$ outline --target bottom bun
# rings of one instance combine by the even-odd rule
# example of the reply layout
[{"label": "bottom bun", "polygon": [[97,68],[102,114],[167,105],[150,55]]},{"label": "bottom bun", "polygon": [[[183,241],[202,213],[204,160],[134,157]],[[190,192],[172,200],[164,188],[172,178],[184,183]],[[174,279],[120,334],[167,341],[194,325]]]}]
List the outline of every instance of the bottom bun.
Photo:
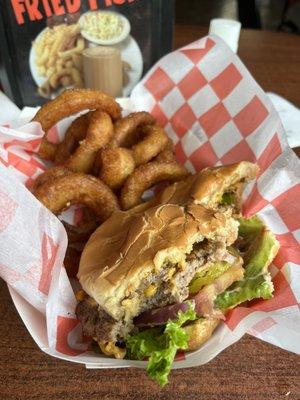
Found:
[{"label": "bottom bun", "polygon": [[188,345],[187,351],[192,351],[196,350],[200,347],[209,339],[221,320],[217,319],[213,319],[203,318],[191,323],[184,328],[186,332],[189,336]]}]

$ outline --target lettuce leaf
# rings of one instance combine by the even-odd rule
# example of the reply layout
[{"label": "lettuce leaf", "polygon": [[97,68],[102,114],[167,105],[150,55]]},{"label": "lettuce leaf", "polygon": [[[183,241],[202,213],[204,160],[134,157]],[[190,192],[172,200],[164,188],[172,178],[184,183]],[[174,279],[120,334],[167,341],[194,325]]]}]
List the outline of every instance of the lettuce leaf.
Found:
[{"label": "lettuce leaf", "polygon": [[215,305],[222,310],[226,310],[232,308],[245,301],[249,301],[255,298],[271,299],[274,287],[273,286],[270,275],[268,272],[268,267],[275,253],[278,246],[277,240],[271,232],[265,229],[263,222],[256,216],[247,220],[241,217],[240,222],[239,235],[248,242],[248,247],[243,255],[245,272],[244,278],[240,281],[235,283],[224,292],[217,296],[215,301]]},{"label": "lettuce leaf", "polygon": [[224,273],[232,265],[227,262],[223,262],[219,261],[221,262],[215,262],[212,266],[211,264],[206,268],[196,273],[195,276],[191,282],[189,287],[189,291],[191,294],[198,293],[201,289],[202,287],[212,283],[212,282]]},{"label": "lettuce leaf", "polygon": [[253,299],[258,298],[268,299],[272,298],[273,286],[270,275],[268,274],[264,274],[253,278],[254,279],[249,278],[239,282],[237,286],[231,290],[229,289],[217,296],[215,302],[215,306],[220,309],[225,311],[226,310],[234,307],[246,301],[249,301]]},{"label": "lettuce leaf", "polygon": [[168,382],[168,376],[171,369],[174,358],[178,349],[187,349],[189,336],[181,326],[188,321],[196,320],[197,316],[191,303],[189,308],[185,313],[179,312],[177,320],[169,321],[164,328],[151,328],[126,338],[126,343],[127,355],[131,358],[142,360],[149,357],[147,369],[148,375],[153,379],[158,382],[161,387],[165,386]]},{"label": "lettuce leaf", "polygon": [[264,229],[264,225],[262,221],[258,216],[255,215],[248,219],[244,218],[243,217],[239,218],[239,235],[243,237],[256,236]]}]

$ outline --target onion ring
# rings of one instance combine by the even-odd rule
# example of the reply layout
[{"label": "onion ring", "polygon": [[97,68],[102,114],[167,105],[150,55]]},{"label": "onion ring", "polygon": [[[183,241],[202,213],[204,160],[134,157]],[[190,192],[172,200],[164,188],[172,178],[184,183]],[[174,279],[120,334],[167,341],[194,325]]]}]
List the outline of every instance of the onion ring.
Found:
[{"label": "onion ring", "polygon": [[96,162],[101,166],[99,177],[105,183],[112,189],[115,190],[121,187],[126,180],[133,172],[135,168],[135,164],[132,152],[131,150],[119,147],[121,148],[105,149],[99,153],[100,161]]},{"label": "onion ring", "polygon": [[71,171],[66,168],[60,166],[56,166],[47,170],[37,177],[34,183],[32,191],[34,192],[41,186],[47,182],[52,181],[61,176],[63,176],[71,173]]},{"label": "onion ring", "polygon": [[101,155],[102,151],[106,150],[109,147],[107,146],[106,148],[101,150],[97,153],[93,167],[92,174],[95,176],[99,176],[101,168],[102,168],[102,160]]},{"label": "onion ring", "polygon": [[176,162],[175,153],[174,155],[173,147],[173,143],[171,139],[169,139],[168,143],[165,149],[155,157],[154,161],[156,161],[164,163]]},{"label": "onion ring", "polygon": [[66,167],[75,172],[89,173],[92,170],[98,151],[106,145],[111,139],[113,135],[113,125],[110,116],[106,113],[99,110],[91,112],[89,119],[89,124],[86,137],[80,142],[78,147],[68,159],[65,164]]},{"label": "onion ring", "polygon": [[52,161],[54,160],[55,155],[57,147],[57,144],[50,142],[43,137],[41,142],[40,147],[38,151],[38,154],[42,159]]},{"label": "onion ring", "polygon": [[184,167],[176,163],[164,163],[153,161],[137,168],[126,181],[121,191],[121,205],[123,210],[127,210],[141,203],[141,196],[145,191],[161,181],[177,181],[182,179],[188,175],[188,173]]},{"label": "onion ring", "polygon": [[167,146],[168,142],[168,138],[165,132],[160,126],[156,125],[147,125],[142,128],[141,132],[143,139],[132,147],[134,161],[137,166],[142,165],[140,164],[145,164],[160,153]]},{"label": "onion ring", "polygon": [[[72,225],[64,221],[61,221],[65,227],[67,232],[68,238],[69,243],[74,243],[83,242],[89,239],[90,236],[99,224],[96,222],[94,213],[91,213],[89,209],[83,209],[83,218],[78,225]],[[59,177],[69,175],[73,172],[63,167],[57,166],[47,170],[42,174],[37,177],[34,183],[33,190],[34,195],[36,190],[47,182],[52,182]]]},{"label": "onion ring", "polygon": [[86,109],[93,110],[93,109],[102,110],[108,113],[114,121],[120,117],[121,113],[121,109],[117,102],[111,97],[101,92],[89,89],[72,89],[70,90],[66,90],[60,95],[51,101],[42,106],[33,119],[35,121],[40,123],[45,134],[42,140],[38,154],[43,158],[53,160],[55,153],[53,149],[57,147],[53,144],[50,146],[46,137],[49,129],[62,119],[75,114]]},{"label": "onion ring", "polygon": [[90,112],[82,115],[75,119],[68,128],[66,132],[65,136],[62,142],[58,144],[54,160],[56,165],[62,164],[68,159],[75,149],[80,141],[83,140],[86,136],[88,128]]},{"label": "onion ring", "polygon": [[70,206],[74,204],[79,204],[84,205],[93,210],[98,222],[104,222],[115,211],[119,209],[119,206],[117,198],[108,186],[98,179],[92,176],[80,173],[70,173],[70,174],[59,177],[52,181],[48,181],[36,189],[35,195],[40,202],[52,212],[56,215],[58,215]]},{"label": "onion ring", "polygon": [[67,223],[68,222],[62,221],[62,222],[66,230],[68,238],[68,242],[71,243],[79,243],[86,242],[90,237],[92,233],[96,230],[99,225],[96,221],[97,220],[84,221],[84,220],[75,226]]},{"label": "onion ring", "polygon": [[77,274],[78,271],[81,254],[81,252],[76,249],[72,247],[68,246],[66,252],[64,260],[64,264],[67,274],[69,278],[75,278]]},{"label": "onion ring", "polygon": [[114,143],[114,147],[118,147],[120,146],[125,147],[129,147],[133,145],[134,141],[134,134],[139,127],[146,125],[151,125],[155,123],[155,118],[147,112],[142,111],[138,112],[132,113],[125,117],[116,121],[114,126],[115,130]]},{"label": "onion ring", "polygon": [[68,238],[69,243],[79,243],[86,242],[94,231],[96,230],[99,225],[95,219],[95,215],[89,208],[83,208],[83,216],[81,221],[76,225],[72,225],[62,220],[62,222],[67,232]]},{"label": "onion ring", "polygon": [[[119,189],[133,172],[136,166],[143,164],[145,164],[161,152],[168,144],[168,139],[163,129],[155,125],[147,125],[142,128],[142,134],[146,136],[142,141],[133,146],[131,150],[121,147],[105,149],[99,153],[94,166],[95,170],[100,170],[99,176],[108,186],[114,190]],[[174,161],[174,157],[172,157],[172,161]]]}]

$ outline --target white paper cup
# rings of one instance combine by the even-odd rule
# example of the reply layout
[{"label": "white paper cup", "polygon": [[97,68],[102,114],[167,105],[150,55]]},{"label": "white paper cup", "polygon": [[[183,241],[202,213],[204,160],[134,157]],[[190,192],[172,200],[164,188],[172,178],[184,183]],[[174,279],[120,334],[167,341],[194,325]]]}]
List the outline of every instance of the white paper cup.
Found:
[{"label": "white paper cup", "polygon": [[235,53],[237,52],[240,33],[241,28],[241,24],[240,22],[228,19],[212,19],[210,23],[209,34],[213,34],[217,35],[223,39]]}]

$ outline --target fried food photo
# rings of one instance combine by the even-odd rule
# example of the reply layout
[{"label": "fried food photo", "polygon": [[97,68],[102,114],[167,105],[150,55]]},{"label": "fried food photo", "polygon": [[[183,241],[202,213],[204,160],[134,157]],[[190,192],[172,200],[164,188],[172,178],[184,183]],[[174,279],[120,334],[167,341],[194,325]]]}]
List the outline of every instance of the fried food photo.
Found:
[{"label": "fried food photo", "polygon": [[47,27],[38,37],[33,44],[35,55],[35,63],[39,76],[45,78],[45,82],[38,88],[38,93],[43,97],[48,98],[59,89],[67,87],[74,87],[79,88],[83,87],[82,60],[81,52],[85,47],[85,41],[80,32],[80,26],[77,24],[66,25],[68,24],[61,24],[51,28]]},{"label": "fried food photo", "polygon": [[[134,112],[122,118],[120,106],[114,99],[100,92],[85,90],[74,90],[65,92],[41,108],[34,118],[46,133],[41,142],[39,155],[53,161],[53,166],[37,177],[32,190],[37,199],[53,213],[58,216],[72,205],[82,206],[82,218],[76,226],[63,221],[70,241],[64,263],[70,278],[77,277],[82,288],[77,294],[76,314],[82,325],[84,335],[91,338],[105,356],[148,361],[147,374],[162,386],[166,385],[177,351],[195,351],[207,341],[232,308],[255,299],[270,299],[273,295],[273,284],[268,268],[278,251],[279,244],[274,235],[256,214],[247,220],[242,213],[242,197],[245,186],[260,173],[257,165],[247,161],[225,166],[206,168],[193,175],[177,162],[173,144],[162,127],[157,124],[155,118],[146,111]],[[76,115],[59,144],[52,144],[47,139],[47,131],[64,118]],[[144,194],[150,190],[150,199],[144,201]],[[165,188],[155,190],[162,182]]]}]

